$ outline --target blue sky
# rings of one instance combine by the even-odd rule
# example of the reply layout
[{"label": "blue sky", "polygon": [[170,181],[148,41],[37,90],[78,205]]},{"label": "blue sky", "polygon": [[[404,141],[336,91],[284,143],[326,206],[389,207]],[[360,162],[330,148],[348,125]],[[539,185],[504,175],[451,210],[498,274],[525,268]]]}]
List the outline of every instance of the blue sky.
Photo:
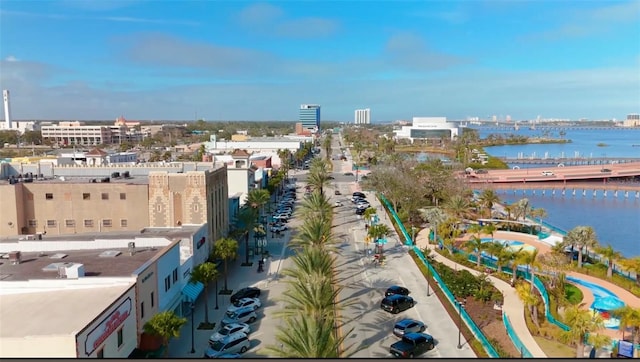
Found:
[{"label": "blue sky", "polygon": [[121,115],[130,120],[141,120],[297,120],[300,103],[321,104],[324,120],[353,121],[355,108],[371,108],[372,121],[390,121],[420,116],[444,116],[454,119],[510,115],[514,119],[556,118],[623,119],[627,113],[640,112],[640,1],[479,1],[285,1],[263,2],[202,0],[198,1],[86,0],[33,1],[0,0],[0,87],[11,91],[11,110],[13,119],[114,119]]}]

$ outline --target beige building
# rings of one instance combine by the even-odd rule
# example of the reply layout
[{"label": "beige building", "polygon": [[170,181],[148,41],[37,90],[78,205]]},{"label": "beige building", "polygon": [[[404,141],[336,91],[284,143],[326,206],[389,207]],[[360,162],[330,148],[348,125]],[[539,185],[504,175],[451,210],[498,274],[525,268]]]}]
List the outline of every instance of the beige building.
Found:
[{"label": "beige building", "polygon": [[[209,238],[215,240],[227,235],[229,220],[229,199],[227,181],[227,166],[221,164],[211,165],[208,169],[180,173],[163,171],[147,171],[147,175],[126,179],[112,179],[108,182],[100,182],[103,178],[71,177],[38,180],[30,182],[0,181],[0,199],[2,203],[0,210],[0,237],[25,235],[29,238],[40,238],[46,235],[58,235],[118,231],[137,231],[147,227],[172,227],[189,224],[208,224]],[[75,166],[61,168],[66,171],[77,170],[78,174],[98,167],[91,168]]]},{"label": "beige building", "polygon": [[93,145],[117,143],[128,141],[140,141],[142,138],[142,133],[133,128],[129,128],[126,122],[121,122],[117,119],[114,125],[86,125],[84,122],[74,121],[59,122],[58,125],[41,125],[41,131],[43,140],[48,140],[54,143],[65,145],[82,145],[86,146]]},{"label": "beige building", "polygon": [[170,173],[163,171],[149,173],[149,227],[173,227],[185,224],[200,224],[207,223],[209,227],[209,234],[214,241],[227,235],[229,220],[228,214],[227,167],[220,168],[204,171],[189,171],[185,173]]},{"label": "beige building", "polygon": [[97,232],[139,230],[149,225],[148,213],[140,213],[140,208],[148,206],[148,186],[144,184],[112,183],[97,183],[74,181],[49,180],[40,182],[8,184],[0,184],[0,199],[2,203],[0,210],[0,236],[31,235],[40,233],[52,235]]}]

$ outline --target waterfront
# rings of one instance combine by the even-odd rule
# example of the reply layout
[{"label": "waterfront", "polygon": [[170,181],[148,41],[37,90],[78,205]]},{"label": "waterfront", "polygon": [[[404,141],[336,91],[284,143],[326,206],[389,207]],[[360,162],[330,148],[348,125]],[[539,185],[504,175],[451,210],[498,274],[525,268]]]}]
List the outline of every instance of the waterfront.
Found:
[{"label": "waterfront", "polygon": [[[532,206],[545,209],[548,215],[544,221],[567,231],[578,225],[587,225],[593,227],[601,244],[610,244],[626,257],[640,256],[640,200],[631,195],[625,198],[624,193],[618,193],[617,197],[610,193],[605,196],[600,193],[595,197],[589,192],[585,195],[578,193],[574,196],[569,193],[563,196],[559,194],[553,195],[548,189],[543,196],[541,189],[534,194],[532,190],[525,191],[497,190],[498,195],[506,202],[512,203],[524,198],[529,199]],[[604,155],[611,157],[640,157],[640,148],[631,146],[640,142],[640,129],[605,129],[601,130],[569,129],[564,137],[573,141],[566,144],[535,144],[486,147],[485,151],[493,156],[516,158],[520,155],[543,157],[559,157],[564,152],[565,157],[572,157],[577,153],[582,156],[600,157]],[[525,135],[530,136],[542,136],[542,130],[521,129],[517,131],[510,129],[499,130],[478,128],[483,138],[492,133]],[[517,165],[521,167],[550,167],[547,165]],[[608,147],[597,147],[598,143],[606,143]]]}]

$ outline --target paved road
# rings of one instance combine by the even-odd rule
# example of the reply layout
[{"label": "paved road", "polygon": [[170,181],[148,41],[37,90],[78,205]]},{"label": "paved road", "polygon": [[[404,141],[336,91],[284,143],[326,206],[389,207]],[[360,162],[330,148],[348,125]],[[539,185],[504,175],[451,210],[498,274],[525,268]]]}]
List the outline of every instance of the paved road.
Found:
[{"label": "paved road", "polygon": [[[348,199],[356,186],[354,180],[350,177],[342,182],[339,175],[350,166],[350,156],[347,152],[348,161],[334,161],[334,184],[343,195],[331,197],[343,200],[343,206],[335,208],[337,212],[334,221],[334,234],[339,241],[338,271],[339,282],[344,288],[340,294],[341,300],[348,305],[341,313],[345,321],[341,329],[343,334],[354,328],[345,343],[345,347],[352,346],[353,357],[370,358],[391,357],[389,350],[390,345],[398,340],[392,333],[393,326],[398,321],[405,318],[411,318],[423,321],[427,327],[426,333],[431,334],[436,342],[436,348],[420,356],[425,358],[444,357],[477,357],[463,338],[463,349],[457,349],[458,339],[458,327],[432,291],[427,297],[426,280],[394,231],[387,239],[388,243],[385,247],[386,265],[375,267],[371,262],[372,257],[366,253],[364,222],[360,216],[355,215],[353,204]],[[411,296],[418,302],[415,307],[396,315],[382,311],[379,306],[386,288],[395,284],[404,286],[411,290]],[[367,198],[373,207],[377,209],[382,222],[387,224],[393,230],[390,223],[379,202],[372,193],[367,193]],[[336,140],[332,154],[339,153]]]}]

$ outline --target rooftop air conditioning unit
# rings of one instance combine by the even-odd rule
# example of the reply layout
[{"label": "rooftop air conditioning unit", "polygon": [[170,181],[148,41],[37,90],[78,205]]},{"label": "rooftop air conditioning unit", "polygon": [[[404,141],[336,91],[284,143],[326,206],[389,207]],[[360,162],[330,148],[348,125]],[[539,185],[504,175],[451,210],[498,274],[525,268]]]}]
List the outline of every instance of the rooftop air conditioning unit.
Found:
[{"label": "rooftop air conditioning unit", "polygon": [[66,278],[73,279],[77,279],[85,276],[85,269],[83,264],[79,264],[75,263],[71,265],[66,267],[65,274],[66,274]]},{"label": "rooftop air conditioning unit", "polygon": [[13,252],[9,252],[9,260],[12,265],[16,265],[21,263],[21,252],[19,251],[11,251]]}]

